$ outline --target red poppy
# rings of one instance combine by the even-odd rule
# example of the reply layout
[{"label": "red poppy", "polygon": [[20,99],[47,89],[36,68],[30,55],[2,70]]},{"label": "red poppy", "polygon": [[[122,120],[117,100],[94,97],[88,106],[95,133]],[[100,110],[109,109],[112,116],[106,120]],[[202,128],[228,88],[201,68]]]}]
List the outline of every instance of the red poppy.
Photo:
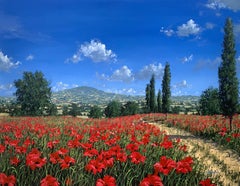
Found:
[{"label": "red poppy", "polygon": [[192,169],[191,165],[193,164],[193,160],[192,157],[188,156],[190,157],[187,157],[182,160],[178,162],[177,161],[176,171],[177,173],[181,173],[185,174],[191,172],[192,170]]},{"label": "red poppy", "polygon": [[103,163],[98,160],[90,160],[89,162],[85,167],[86,170],[90,172],[94,172],[93,173],[95,176],[97,173],[101,173],[106,167]]},{"label": "red poppy", "polygon": [[200,181],[199,185],[204,186],[217,186],[215,184],[211,183],[211,180],[209,178],[201,181]]},{"label": "red poppy", "polygon": [[0,185],[4,186],[6,184],[9,186],[14,186],[16,183],[16,179],[14,175],[7,176],[6,174],[2,173],[0,173]]},{"label": "red poppy", "polygon": [[131,144],[131,143],[127,145],[126,148],[128,150],[132,152],[137,151],[138,151],[139,147],[139,145],[137,144]]},{"label": "red poppy", "polygon": [[156,175],[149,175],[143,179],[140,183],[140,186],[164,186],[160,177]]},{"label": "red poppy", "polygon": [[41,158],[40,155],[41,157],[41,152],[39,151],[35,148],[26,156],[26,165],[28,166],[33,170],[37,169],[35,168],[40,168],[45,165],[47,161],[46,158]]},{"label": "red poppy", "polygon": [[135,164],[144,163],[146,158],[146,157],[142,155],[138,152],[132,152],[130,156],[129,157],[131,158],[131,162]]},{"label": "red poppy", "polygon": [[96,186],[116,186],[116,179],[114,177],[107,175],[106,175],[102,178],[104,179],[98,179],[96,183]]},{"label": "red poppy", "polygon": [[164,140],[163,141],[160,145],[162,147],[166,149],[174,148],[173,147],[173,142],[168,139],[168,136],[164,136]]},{"label": "red poppy", "polygon": [[0,144],[0,153],[3,153],[5,151],[6,147],[5,146]]},{"label": "red poppy", "polygon": [[50,175],[47,175],[46,177],[41,180],[40,185],[41,186],[59,186],[60,185],[56,178]]},{"label": "red poppy", "polygon": [[164,175],[168,175],[170,171],[171,172],[176,166],[176,162],[170,158],[169,159],[165,156],[163,156],[160,158],[160,162],[155,163],[154,166],[155,174],[159,173],[163,173]]},{"label": "red poppy", "polygon": [[19,164],[20,160],[16,157],[12,157],[11,159],[10,157],[10,164],[13,165],[17,166]]}]

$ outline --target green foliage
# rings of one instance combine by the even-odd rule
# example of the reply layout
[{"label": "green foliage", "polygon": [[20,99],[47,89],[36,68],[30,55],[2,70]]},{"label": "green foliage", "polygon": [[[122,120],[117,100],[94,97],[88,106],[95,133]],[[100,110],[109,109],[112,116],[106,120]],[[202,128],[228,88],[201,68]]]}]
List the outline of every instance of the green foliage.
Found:
[{"label": "green foliage", "polygon": [[44,115],[48,115],[54,113],[54,107],[52,103],[51,102],[51,88],[49,87],[49,83],[44,77],[43,73],[38,71],[34,72],[36,73],[28,72],[24,72],[23,74],[23,78],[15,81],[14,84],[16,88],[17,89],[15,94],[17,98],[17,104],[20,105],[20,109],[21,110],[17,109],[18,114],[21,115],[37,116]]},{"label": "green foliage", "polygon": [[125,116],[130,115],[134,115],[138,113],[139,113],[139,107],[137,103],[132,101],[128,101],[122,108],[122,115]]},{"label": "green foliage", "polygon": [[150,110],[151,112],[155,112],[156,108],[156,104],[155,91],[155,78],[154,74],[153,74],[150,81]]},{"label": "green foliage", "polygon": [[160,114],[162,111],[162,99],[161,92],[159,89],[157,96],[157,110]]},{"label": "green foliage", "polygon": [[70,115],[76,117],[78,115],[80,115],[80,113],[78,105],[76,103],[72,103],[71,106],[69,113]]},{"label": "green foliage", "polygon": [[148,113],[150,112],[150,84],[147,84],[145,92],[146,92],[146,98],[145,96],[146,105],[145,112]]},{"label": "green foliage", "polygon": [[230,18],[227,18],[224,28],[224,35],[223,48],[221,58],[222,56],[222,61],[220,65],[218,70],[219,84],[219,94],[221,110],[224,115],[229,117],[230,119],[230,129],[233,115],[237,112],[238,104],[238,86],[239,84],[238,79],[236,73],[236,62],[235,57],[236,53],[235,48],[235,44],[233,30],[233,26],[232,22]]},{"label": "green foliage", "polygon": [[220,108],[219,97],[219,93],[217,88],[213,88],[211,87],[203,91],[203,92],[200,97],[199,104],[199,108],[200,114],[205,115],[211,115],[220,114]]},{"label": "green foliage", "polygon": [[120,116],[121,114],[121,103],[117,101],[113,100],[115,101],[111,101],[107,106],[105,109],[105,116],[109,118],[116,117]]},{"label": "green foliage", "polygon": [[171,100],[170,102],[171,93],[170,86],[171,76],[170,67],[169,63],[166,63],[164,70],[164,73],[162,83],[162,111],[163,113],[167,113],[170,112],[170,104]]},{"label": "green foliage", "polygon": [[69,114],[68,110],[68,106],[67,105],[63,105],[62,111],[62,115],[68,115]]},{"label": "green foliage", "polygon": [[99,106],[95,105],[92,107],[91,108],[89,115],[90,118],[102,118],[103,114],[101,108]]}]

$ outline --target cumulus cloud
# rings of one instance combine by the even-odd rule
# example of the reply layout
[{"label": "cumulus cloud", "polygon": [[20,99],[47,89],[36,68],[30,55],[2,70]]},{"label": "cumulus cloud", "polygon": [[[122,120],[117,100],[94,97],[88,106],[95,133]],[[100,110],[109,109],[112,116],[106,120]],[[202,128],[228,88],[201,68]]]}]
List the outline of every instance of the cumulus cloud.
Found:
[{"label": "cumulus cloud", "polygon": [[65,61],[68,62],[78,63],[78,62],[83,60],[82,56],[83,57],[88,58],[95,62],[101,62],[112,61],[116,61],[117,56],[116,55],[112,50],[106,48],[106,45],[97,40],[92,40],[89,42],[87,42],[81,45],[77,52],[70,58],[69,58]]},{"label": "cumulus cloud", "polygon": [[113,89],[115,90],[111,89],[105,90],[108,92],[119,94],[132,95],[136,95],[137,93],[137,91],[135,89],[131,88],[125,88],[121,89]]},{"label": "cumulus cloud", "polygon": [[161,27],[160,32],[165,34],[165,35],[170,37],[170,36],[174,35],[175,31],[172,29],[164,29],[164,27]]},{"label": "cumulus cloud", "polygon": [[190,85],[189,86],[186,80],[182,80],[181,82],[177,83],[172,86],[174,89],[185,88],[189,87]]},{"label": "cumulus cloud", "polygon": [[98,77],[100,77],[100,79],[112,81],[118,81],[127,83],[133,81],[134,79],[134,75],[130,69],[125,65],[123,66],[119,69],[115,70],[112,75],[108,76],[109,75],[102,74]]},{"label": "cumulus cloud", "polygon": [[186,56],[182,59],[182,63],[186,63],[192,61],[193,57],[193,54],[189,55],[191,56]]},{"label": "cumulus cloud", "polygon": [[236,11],[240,10],[240,4],[239,0],[208,0],[208,4],[207,2],[206,7],[214,10],[221,9],[229,9],[235,11]]},{"label": "cumulus cloud", "polygon": [[52,87],[52,89],[54,92],[61,91],[72,88],[78,87],[79,86],[75,84],[71,85],[66,83],[63,83],[61,80],[59,83],[58,81],[55,85],[55,86]]},{"label": "cumulus cloud", "polygon": [[149,79],[150,79],[153,74],[155,75],[155,78],[160,79],[162,78],[164,71],[164,67],[160,62],[158,65],[152,64],[147,65],[142,68],[136,75],[136,79],[142,80]]},{"label": "cumulus cloud", "polygon": [[10,69],[18,67],[21,63],[19,61],[15,62],[13,62],[12,58],[11,58],[6,55],[4,55],[4,54],[1,50],[0,53],[0,71],[9,71]]},{"label": "cumulus cloud", "polygon": [[200,33],[201,32],[201,28],[196,24],[194,20],[190,19],[186,24],[182,24],[180,27],[179,25],[176,32],[178,36],[183,37],[187,37],[191,35],[196,35]]},{"label": "cumulus cloud", "polygon": [[13,84],[7,84],[5,85],[0,85],[0,91],[4,91],[12,89],[14,86]]},{"label": "cumulus cloud", "polygon": [[29,54],[26,58],[27,61],[30,61],[34,59],[34,56],[31,54]]}]

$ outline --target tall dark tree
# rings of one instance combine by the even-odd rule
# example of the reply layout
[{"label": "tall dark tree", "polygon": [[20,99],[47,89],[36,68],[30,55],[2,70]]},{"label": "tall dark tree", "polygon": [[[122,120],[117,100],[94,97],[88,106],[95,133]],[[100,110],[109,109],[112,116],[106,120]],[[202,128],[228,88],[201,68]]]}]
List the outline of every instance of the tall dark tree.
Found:
[{"label": "tall dark tree", "polygon": [[155,91],[155,78],[154,74],[153,74],[150,81],[150,112],[155,112],[156,108],[156,104]]},{"label": "tall dark tree", "polygon": [[120,116],[121,114],[121,108],[122,106],[120,102],[113,100],[115,101],[111,101],[107,106],[105,109],[105,116],[110,118]]},{"label": "tall dark tree", "polygon": [[171,94],[170,85],[171,77],[170,66],[168,62],[167,62],[164,69],[164,73],[162,83],[162,112],[164,113],[168,113],[170,110],[170,105],[171,99],[170,101]]},{"label": "tall dark tree", "polygon": [[219,96],[219,92],[217,88],[210,87],[204,91],[203,92],[200,97],[199,104],[199,110],[200,114],[205,115],[211,115],[220,114],[220,109]]},{"label": "tall dark tree", "polygon": [[233,31],[233,26],[232,22],[230,18],[227,18],[226,21],[224,28],[224,36],[223,45],[222,56],[221,54],[222,61],[220,65],[218,70],[219,84],[219,94],[221,110],[223,114],[224,115],[228,117],[229,117],[230,123],[229,121],[230,129],[231,131],[232,129],[232,123],[233,115],[237,112],[238,104],[238,88],[239,84],[236,72],[236,61],[235,57],[236,57],[235,43]]},{"label": "tall dark tree", "polygon": [[99,106],[95,105],[92,107],[91,108],[89,115],[90,118],[101,118],[103,114],[101,108]]},{"label": "tall dark tree", "polygon": [[147,84],[145,92],[146,92],[146,98],[145,96],[146,106],[146,111],[144,112],[149,113],[150,111],[150,84]]},{"label": "tall dark tree", "polygon": [[69,114],[72,116],[77,117],[75,116],[80,115],[80,110],[77,104],[76,103],[72,103],[71,106],[70,111],[69,109]]},{"label": "tall dark tree", "polygon": [[161,92],[159,89],[157,96],[157,110],[160,114],[162,111],[162,99]]},{"label": "tall dark tree", "polygon": [[139,113],[139,107],[137,103],[133,101],[128,101],[127,103],[122,106],[122,114],[123,116],[130,115],[134,115],[138,113]]},{"label": "tall dark tree", "polygon": [[28,72],[24,72],[23,74],[23,78],[15,81],[14,84],[16,88],[17,89],[15,93],[17,100],[17,104],[19,104],[21,109],[20,110],[20,114],[23,115],[38,116],[51,113],[53,108],[51,101],[51,89],[49,85],[50,84],[44,77],[43,73],[38,71],[34,72],[36,73]]}]

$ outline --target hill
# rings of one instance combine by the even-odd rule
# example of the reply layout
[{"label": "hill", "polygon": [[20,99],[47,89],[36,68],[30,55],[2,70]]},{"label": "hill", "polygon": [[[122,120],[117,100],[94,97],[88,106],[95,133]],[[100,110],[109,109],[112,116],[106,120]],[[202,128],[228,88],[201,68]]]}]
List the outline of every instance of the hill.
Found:
[{"label": "hill", "polygon": [[109,103],[109,102],[113,100],[117,100],[121,102],[134,101],[140,101],[144,99],[144,97],[142,96],[133,96],[110,93],[90,87],[84,86],[80,86],[82,87],[78,87],[57,92],[53,93],[52,98],[53,102],[57,104],[77,103],[85,104],[98,105],[104,105]]}]

